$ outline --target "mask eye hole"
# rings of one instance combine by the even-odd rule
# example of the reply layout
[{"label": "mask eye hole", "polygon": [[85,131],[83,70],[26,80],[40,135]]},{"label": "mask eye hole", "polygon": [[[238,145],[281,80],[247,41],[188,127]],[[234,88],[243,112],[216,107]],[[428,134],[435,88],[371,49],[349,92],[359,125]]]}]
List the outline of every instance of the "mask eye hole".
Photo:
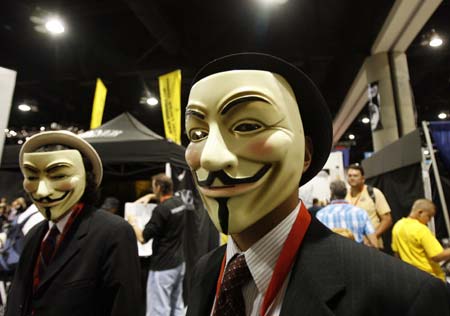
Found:
[{"label": "mask eye hole", "polygon": [[257,132],[263,129],[264,128],[263,124],[260,123],[255,121],[242,121],[244,122],[239,122],[233,126],[232,130],[240,134],[249,134]]},{"label": "mask eye hole", "polygon": [[60,180],[65,178],[67,176],[65,175],[54,175],[50,177],[52,180]]},{"label": "mask eye hole", "polygon": [[192,129],[189,133],[189,138],[192,142],[196,142],[200,141],[204,139],[208,136],[208,132],[206,130],[198,129]]}]

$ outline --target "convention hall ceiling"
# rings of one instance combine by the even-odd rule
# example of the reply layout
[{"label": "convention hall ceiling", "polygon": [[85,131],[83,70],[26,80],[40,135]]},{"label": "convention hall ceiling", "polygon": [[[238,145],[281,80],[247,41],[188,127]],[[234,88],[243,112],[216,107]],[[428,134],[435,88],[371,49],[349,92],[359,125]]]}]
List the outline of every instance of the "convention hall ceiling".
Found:
[{"label": "convention hall ceiling", "polygon": [[[333,115],[337,112],[356,74],[370,51],[371,46],[392,6],[393,1],[327,0],[291,0],[281,5],[262,5],[260,0],[229,0],[225,1],[175,0],[79,0],[75,1],[63,0],[4,0],[0,6],[0,66],[17,70],[17,82],[9,124],[10,128],[32,130],[55,122],[64,126],[73,126],[88,129],[96,78],[102,78],[108,89],[104,118],[104,122],[128,110],[157,133],[164,135],[160,107],[151,108],[142,101],[151,94],[158,94],[157,76],[178,69],[182,69],[182,104],[186,102],[189,86],[193,76],[200,66],[214,58],[230,53],[244,51],[258,51],[274,54],[293,62],[311,76],[323,93]],[[444,105],[448,108],[450,67],[448,45],[437,51],[422,45],[419,36],[408,50],[410,73],[419,119],[432,119]],[[66,22],[66,32],[57,38],[35,31],[37,18],[52,13],[58,13]],[[449,3],[444,2],[424,28],[424,32],[434,28],[445,36],[450,35],[450,26],[445,22],[450,13]],[[358,135],[361,150],[370,150],[370,128],[357,120],[349,129]],[[35,106],[36,112],[20,112],[16,107],[23,101]]]}]

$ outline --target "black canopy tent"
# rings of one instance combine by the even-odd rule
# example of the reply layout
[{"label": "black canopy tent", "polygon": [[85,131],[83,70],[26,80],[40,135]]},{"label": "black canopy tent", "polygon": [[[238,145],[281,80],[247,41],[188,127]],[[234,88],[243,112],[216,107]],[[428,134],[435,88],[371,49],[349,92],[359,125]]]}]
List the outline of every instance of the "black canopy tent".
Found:
[{"label": "black canopy tent", "polygon": [[80,135],[94,146],[102,159],[105,175],[111,175],[133,177],[141,177],[144,173],[146,177],[154,171],[163,170],[166,163],[170,163],[172,167],[188,169],[184,156],[185,148],[167,140],[154,132],[143,124],[130,114],[126,112],[109,121],[97,128],[86,132]]},{"label": "black canopy tent", "polygon": [[[148,175],[150,169],[164,169],[165,163],[169,163],[176,168],[188,169],[187,165],[184,158],[184,147],[168,141],[148,128],[129,113],[124,113],[97,128],[79,135],[92,144],[99,154],[104,165],[105,170],[105,174],[128,176],[144,172]],[[20,145],[10,145],[5,147],[2,160],[1,169],[6,170],[11,170],[18,169],[18,154],[20,149]],[[141,171],[139,168],[146,169]]]}]

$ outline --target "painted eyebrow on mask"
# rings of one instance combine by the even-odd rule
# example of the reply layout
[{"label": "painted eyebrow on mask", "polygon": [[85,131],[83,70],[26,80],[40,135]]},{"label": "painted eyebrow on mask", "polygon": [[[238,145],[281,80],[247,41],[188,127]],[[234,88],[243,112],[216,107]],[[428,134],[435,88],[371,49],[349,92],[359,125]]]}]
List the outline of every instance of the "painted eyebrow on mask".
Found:
[{"label": "painted eyebrow on mask", "polygon": [[24,164],[24,169],[30,172],[37,173],[39,172],[39,168],[38,170],[37,168],[33,166],[28,164]]},{"label": "painted eyebrow on mask", "polygon": [[248,102],[258,101],[270,104],[266,99],[260,97],[254,96],[243,96],[245,97],[241,97],[230,102],[224,106],[220,113],[221,115],[225,115],[228,112],[234,107],[243,103]]},{"label": "painted eyebrow on mask", "polygon": [[51,166],[47,168],[46,167],[46,172],[53,172],[58,171],[62,168],[67,168],[71,167],[71,165],[64,163],[58,163],[56,164]]},{"label": "painted eyebrow on mask", "polygon": [[188,109],[187,111],[186,109],[185,115],[188,116],[194,116],[198,118],[203,120],[205,119],[205,115],[197,111],[192,109]]}]

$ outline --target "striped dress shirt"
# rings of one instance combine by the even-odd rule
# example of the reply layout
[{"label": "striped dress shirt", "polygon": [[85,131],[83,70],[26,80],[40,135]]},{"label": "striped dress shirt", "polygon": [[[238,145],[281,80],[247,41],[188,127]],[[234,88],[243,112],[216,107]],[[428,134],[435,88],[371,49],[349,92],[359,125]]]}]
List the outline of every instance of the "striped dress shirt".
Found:
[{"label": "striped dress shirt", "polygon": [[331,229],[336,228],[345,228],[351,230],[354,235],[356,241],[360,243],[363,241],[363,236],[373,234],[374,230],[367,213],[365,210],[348,203],[346,200],[333,200],[330,205],[323,208],[317,213],[316,218],[326,226]]},{"label": "striped dress shirt", "polygon": [[[252,280],[242,288],[245,304],[247,316],[258,316],[276,264],[278,258],[285,242],[299,211],[301,201],[295,209],[280,223],[262,238],[243,253],[252,276]],[[290,275],[290,273],[284,281],[283,285],[268,310],[266,315],[277,316],[280,314],[282,303]],[[227,246],[226,253],[226,264],[235,254],[242,253],[230,235]]]}]

